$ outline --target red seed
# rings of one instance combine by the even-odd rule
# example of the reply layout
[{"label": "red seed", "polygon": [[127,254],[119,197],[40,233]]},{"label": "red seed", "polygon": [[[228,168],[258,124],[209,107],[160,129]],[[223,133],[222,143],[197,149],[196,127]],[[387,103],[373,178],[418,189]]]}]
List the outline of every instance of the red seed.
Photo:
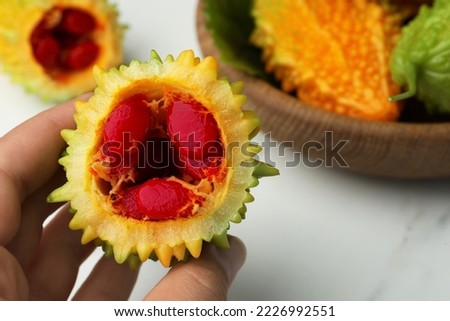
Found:
[{"label": "red seed", "polygon": [[93,16],[86,12],[78,9],[67,9],[63,11],[63,15],[59,27],[64,31],[74,35],[85,35],[90,33],[94,30],[96,26],[96,22]]},{"label": "red seed", "polygon": [[67,68],[74,70],[81,70],[86,68],[93,64],[97,58],[99,54],[100,48],[95,42],[91,41],[86,41],[76,45],[68,50],[67,56],[65,62]]},{"label": "red seed", "polygon": [[127,151],[133,146],[142,145],[145,141],[152,124],[152,114],[150,108],[147,106],[144,95],[136,95],[122,101],[118,105],[110,114],[106,120],[103,131],[103,142],[118,147],[123,151]]},{"label": "red seed", "polygon": [[51,36],[45,36],[45,37],[36,42],[36,44],[33,49],[34,49],[34,55],[36,59],[44,68],[48,69],[53,67],[58,64],[58,59],[60,52],[60,48],[59,44],[55,38]]},{"label": "red seed", "polygon": [[143,220],[144,217],[142,213],[139,211],[136,200],[137,198],[138,189],[137,187],[133,187],[124,191],[124,192],[121,199],[120,197],[119,200],[116,204],[116,206],[120,206],[122,210],[121,211],[121,215],[129,218],[133,218],[137,220]]},{"label": "red seed", "polygon": [[186,156],[194,157],[199,160],[203,159],[206,155],[205,147],[208,143],[215,142],[219,139],[219,132],[217,123],[211,113],[199,103],[194,101],[186,101],[176,100],[169,106],[167,114],[167,124],[169,137],[176,145],[179,149],[180,153]]},{"label": "red seed", "polygon": [[196,180],[200,180],[209,177],[213,176],[218,173],[218,172],[221,167],[223,159],[223,150],[220,145],[217,149],[216,153],[212,153],[200,160],[195,159],[183,154],[179,154],[176,160],[177,165],[181,170],[182,172],[187,174]]},{"label": "red seed", "polygon": [[40,41],[44,38],[52,35],[52,30],[46,28],[45,25],[45,20],[44,20],[40,22],[39,22],[32,32],[30,38],[30,42],[33,47],[35,47],[39,41]]},{"label": "red seed", "polygon": [[155,178],[135,187],[126,190],[122,199],[123,215],[140,220],[150,220],[154,221],[175,219],[190,216],[192,212],[194,194],[188,189],[178,182],[174,181],[168,181],[167,179]]}]

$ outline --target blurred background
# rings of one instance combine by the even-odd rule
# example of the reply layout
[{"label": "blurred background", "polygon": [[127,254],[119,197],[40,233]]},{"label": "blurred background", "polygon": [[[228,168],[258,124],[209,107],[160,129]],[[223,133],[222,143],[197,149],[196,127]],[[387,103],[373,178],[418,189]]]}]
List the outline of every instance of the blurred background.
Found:
[{"label": "blurred background", "polygon": [[[248,206],[247,218],[240,224],[232,224],[230,232],[245,241],[248,252],[246,263],[232,286],[229,298],[234,300],[450,300],[450,278],[448,272],[450,268],[450,180],[405,181],[355,175],[343,170],[321,168],[311,169],[301,164],[288,168],[285,164],[295,159],[294,151],[287,149],[283,156],[276,147],[267,154],[280,170],[280,176],[262,179],[252,193],[257,199]],[[132,59],[147,60],[151,49],[156,49],[162,57],[170,53],[176,55],[185,49],[192,49],[202,57],[196,34],[195,19],[197,0],[146,0],[116,1],[121,15],[121,22],[129,26],[125,36],[125,64]],[[22,87],[12,84],[7,76],[0,74],[0,104],[3,115],[0,120],[0,136],[19,123],[52,105],[41,101],[38,97],[25,93]],[[140,300],[168,270],[150,260],[144,264],[131,299]],[[82,266],[78,282],[82,281],[102,252],[98,251]],[[254,139],[262,142],[264,132]]]}]

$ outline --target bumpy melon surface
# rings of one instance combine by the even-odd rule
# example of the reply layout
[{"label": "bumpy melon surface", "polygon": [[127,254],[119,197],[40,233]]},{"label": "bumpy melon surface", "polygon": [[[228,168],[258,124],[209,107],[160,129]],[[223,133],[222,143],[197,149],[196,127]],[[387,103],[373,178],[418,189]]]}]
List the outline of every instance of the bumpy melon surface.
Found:
[{"label": "bumpy melon surface", "polygon": [[166,266],[190,256],[199,257],[203,242],[213,242],[221,246],[227,246],[227,232],[230,222],[239,222],[245,217],[246,203],[254,200],[248,189],[257,185],[259,177],[278,174],[276,169],[254,159],[261,147],[249,141],[258,130],[260,122],[253,112],[240,110],[246,98],[241,94],[242,86],[238,83],[231,84],[217,78],[217,64],[213,57],[208,57],[201,61],[190,51],[185,51],[175,60],[171,55],[163,62],[154,51],[149,62],[132,61],[130,65],[104,72],[99,67],[94,70],[99,86],[88,102],[76,102],[76,130],[63,130],[63,137],[68,142],[67,152],[60,161],[67,173],[67,183],[52,193],[48,199],[53,202],[68,201],[76,212],[70,224],[71,229],[83,229],[82,244],[95,240],[104,246],[106,252],[113,255],[118,264],[128,260],[132,265],[153,257]]},{"label": "bumpy melon surface", "polygon": [[402,20],[409,15],[411,10],[392,10],[387,1],[353,0],[319,1],[313,0],[255,0],[253,11],[256,26],[250,41],[263,50],[262,58],[266,65],[266,71],[275,75],[281,82],[283,90],[288,92],[295,91],[300,99],[310,105],[354,117],[375,120],[396,120],[401,112],[397,104],[388,101],[388,97],[394,93],[398,93],[400,89],[391,79],[389,68],[389,59],[390,53],[400,33]]},{"label": "bumpy melon surface", "polygon": [[69,99],[91,90],[95,87],[95,80],[92,75],[92,67],[96,65],[106,69],[122,63],[122,39],[123,27],[118,22],[118,14],[116,8],[105,0],[31,0],[27,1],[13,0],[0,0],[0,63],[5,72],[11,75],[13,81],[21,84],[28,90],[36,93],[46,100],[61,101]]}]

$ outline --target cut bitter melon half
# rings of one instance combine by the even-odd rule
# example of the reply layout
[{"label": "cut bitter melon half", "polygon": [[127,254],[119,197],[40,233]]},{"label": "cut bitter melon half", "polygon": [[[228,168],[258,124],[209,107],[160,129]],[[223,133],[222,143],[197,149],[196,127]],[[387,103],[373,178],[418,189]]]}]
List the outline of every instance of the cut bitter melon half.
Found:
[{"label": "cut bitter melon half", "polygon": [[176,60],[170,54],[163,62],[154,51],[149,62],[132,61],[130,65],[106,72],[98,68],[93,68],[98,85],[93,96],[86,102],[77,101],[75,118],[77,130],[63,130],[62,134],[68,145],[65,155],[59,160],[66,170],[67,183],[48,196],[51,202],[69,201],[75,213],[69,225],[74,230],[83,230],[82,244],[95,240],[119,263],[128,262],[135,265],[150,258],[159,259],[165,267],[190,256],[199,257],[204,241],[227,247],[227,231],[231,222],[239,222],[245,217],[246,203],[254,200],[248,189],[257,185],[259,177],[279,174],[277,169],[255,159],[261,147],[249,141],[259,130],[259,121],[253,112],[240,110],[245,101],[241,83],[231,83],[217,77],[217,63],[211,56],[201,60],[191,51],[183,51]]},{"label": "cut bitter melon half", "polygon": [[13,81],[23,84],[25,88],[40,95],[45,100],[63,101],[74,97],[91,90],[95,87],[95,80],[92,74],[92,66],[97,65],[105,69],[116,66],[122,62],[122,39],[123,27],[118,22],[118,14],[116,8],[104,0],[32,0],[28,1],[12,0],[0,0],[0,62],[4,70],[12,76]]}]

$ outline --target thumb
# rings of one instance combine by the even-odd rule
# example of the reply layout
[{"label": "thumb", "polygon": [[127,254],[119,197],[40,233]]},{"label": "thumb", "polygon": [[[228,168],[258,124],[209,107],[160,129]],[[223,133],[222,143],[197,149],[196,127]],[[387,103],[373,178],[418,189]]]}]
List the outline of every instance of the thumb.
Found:
[{"label": "thumb", "polygon": [[192,259],[187,262],[176,264],[145,298],[145,300],[226,300],[229,287],[243,264],[246,256],[246,250],[242,241],[235,237],[229,236],[230,248],[225,250],[219,249],[213,245],[209,244],[205,245],[200,259]]}]

